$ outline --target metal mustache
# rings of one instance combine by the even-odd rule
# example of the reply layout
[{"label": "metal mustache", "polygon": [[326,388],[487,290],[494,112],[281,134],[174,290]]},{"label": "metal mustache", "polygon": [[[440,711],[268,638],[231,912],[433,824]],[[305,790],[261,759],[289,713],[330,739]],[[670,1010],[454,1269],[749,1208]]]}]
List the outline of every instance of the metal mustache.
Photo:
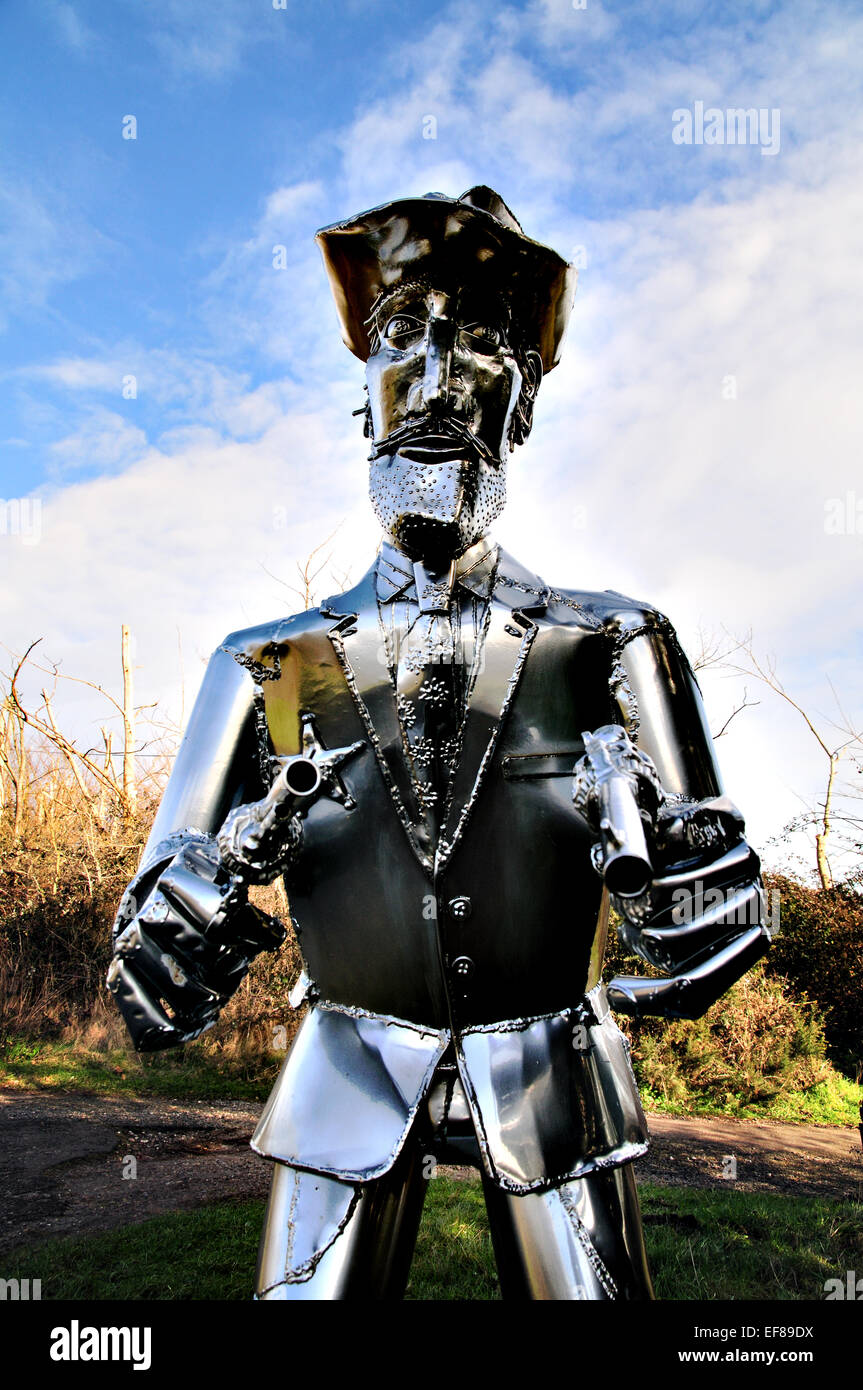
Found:
[{"label": "metal mustache", "polygon": [[477,457],[495,467],[500,466],[500,459],[486,443],[471,431],[470,427],[459,418],[450,416],[426,416],[419,419],[409,420],[391,432],[381,440],[374,440],[368,461],[374,461],[383,455],[393,453],[411,442],[421,444],[423,440],[452,437],[453,441],[466,444]]}]

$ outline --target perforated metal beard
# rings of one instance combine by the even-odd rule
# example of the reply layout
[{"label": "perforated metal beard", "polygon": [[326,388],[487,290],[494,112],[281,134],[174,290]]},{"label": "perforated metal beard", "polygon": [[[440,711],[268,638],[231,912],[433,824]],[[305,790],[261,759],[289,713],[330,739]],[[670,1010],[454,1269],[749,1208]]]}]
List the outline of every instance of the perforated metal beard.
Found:
[{"label": "perforated metal beard", "polygon": [[484,461],[447,460],[436,463],[421,463],[397,456],[372,459],[370,471],[370,496],[373,508],[382,527],[410,557],[438,564],[456,557],[487,532],[502,511],[506,501],[505,468],[497,459],[492,467]]}]

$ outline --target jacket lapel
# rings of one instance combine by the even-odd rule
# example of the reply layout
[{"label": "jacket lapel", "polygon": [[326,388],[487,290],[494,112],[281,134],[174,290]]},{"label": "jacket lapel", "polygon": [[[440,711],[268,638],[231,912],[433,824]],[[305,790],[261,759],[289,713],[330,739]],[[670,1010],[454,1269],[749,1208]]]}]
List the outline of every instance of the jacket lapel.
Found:
[{"label": "jacket lapel", "polygon": [[451,787],[448,808],[436,853],[435,868],[438,873],[444,868],[465,830],[495,749],[531,646],[538,629],[533,617],[541,615],[547,604],[548,590],[541,580],[523,569],[506,552],[500,551],[481,666],[469,698],[459,762]]},{"label": "jacket lapel", "polygon": [[358,586],[321,604],[321,614],[336,621],[328,634],[344,674],[350,692],[365,726],[380,770],[397,814],[406,834],[412,850],[427,873],[432,873],[434,856],[432,837],[415,798],[402,743],[394,693],[379,623],[375,581],[376,569],[375,564]]}]

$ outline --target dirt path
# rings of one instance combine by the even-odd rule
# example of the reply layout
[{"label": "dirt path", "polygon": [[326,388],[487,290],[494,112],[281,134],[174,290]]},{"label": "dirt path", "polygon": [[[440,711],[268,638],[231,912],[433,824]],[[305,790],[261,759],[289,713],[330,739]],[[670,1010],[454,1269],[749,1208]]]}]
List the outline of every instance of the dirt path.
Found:
[{"label": "dirt path", "polygon": [[712,1118],[683,1118],[649,1115],[652,1142],[647,1155],[637,1163],[640,1180],[692,1187],[726,1187],[749,1192],[771,1192],[801,1196],[822,1196],[863,1201],[863,1147],[858,1129]]},{"label": "dirt path", "polygon": [[[269,1183],[270,1165],[252,1153],[247,1144],[262,1106],[249,1102],[188,1102],[39,1093],[0,1089],[0,1252],[54,1237],[121,1227],[163,1213],[219,1200],[266,1196]],[[640,1179],[675,1185],[717,1187],[863,1200],[863,1152],[857,1130],[704,1119],[677,1119],[651,1115],[652,1146],[637,1168]],[[732,1178],[728,1158],[736,1159],[736,1179]]]},{"label": "dirt path", "polygon": [[152,1216],[226,1198],[265,1197],[269,1184],[270,1166],[251,1151],[248,1143],[262,1106],[252,1102],[188,1102],[4,1091],[0,1091],[0,1251],[58,1236],[105,1230],[138,1222]]}]

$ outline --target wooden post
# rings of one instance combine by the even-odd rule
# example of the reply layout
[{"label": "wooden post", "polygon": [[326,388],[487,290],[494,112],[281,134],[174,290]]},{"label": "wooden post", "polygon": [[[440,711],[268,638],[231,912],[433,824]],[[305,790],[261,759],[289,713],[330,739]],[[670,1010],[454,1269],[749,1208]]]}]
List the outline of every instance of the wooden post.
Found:
[{"label": "wooden post", "polygon": [[6,808],[7,796],[6,777],[8,733],[11,720],[11,712],[6,699],[0,709],[0,749],[3,753],[0,757],[0,820]]},{"label": "wooden post", "polygon": [[20,717],[16,717],[17,731],[17,776],[15,784],[15,815],[13,827],[13,838],[16,843],[21,837],[25,814],[28,778],[27,751],[24,736],[24,724]]},{"label": "wooden post", "polygon": [[123,707],[124,729],[123,770],[123,793],[125,814],[133,817],[137,811],[137,792],[135,776],[134,746],[135,740],[135,716],[133,702],[133,682],[130,649],[130,631],[128,625],[122,625]]},{"label": "wooden post", "polygon": [[[106,778],[114,778],[114,772],[112,758],[112,734],[102,726],[101,731],[105,747],[104,771]],[[104,824],[106,809],[106,785],[103,781],[100,785],[98,805],[98,818]]]}]

